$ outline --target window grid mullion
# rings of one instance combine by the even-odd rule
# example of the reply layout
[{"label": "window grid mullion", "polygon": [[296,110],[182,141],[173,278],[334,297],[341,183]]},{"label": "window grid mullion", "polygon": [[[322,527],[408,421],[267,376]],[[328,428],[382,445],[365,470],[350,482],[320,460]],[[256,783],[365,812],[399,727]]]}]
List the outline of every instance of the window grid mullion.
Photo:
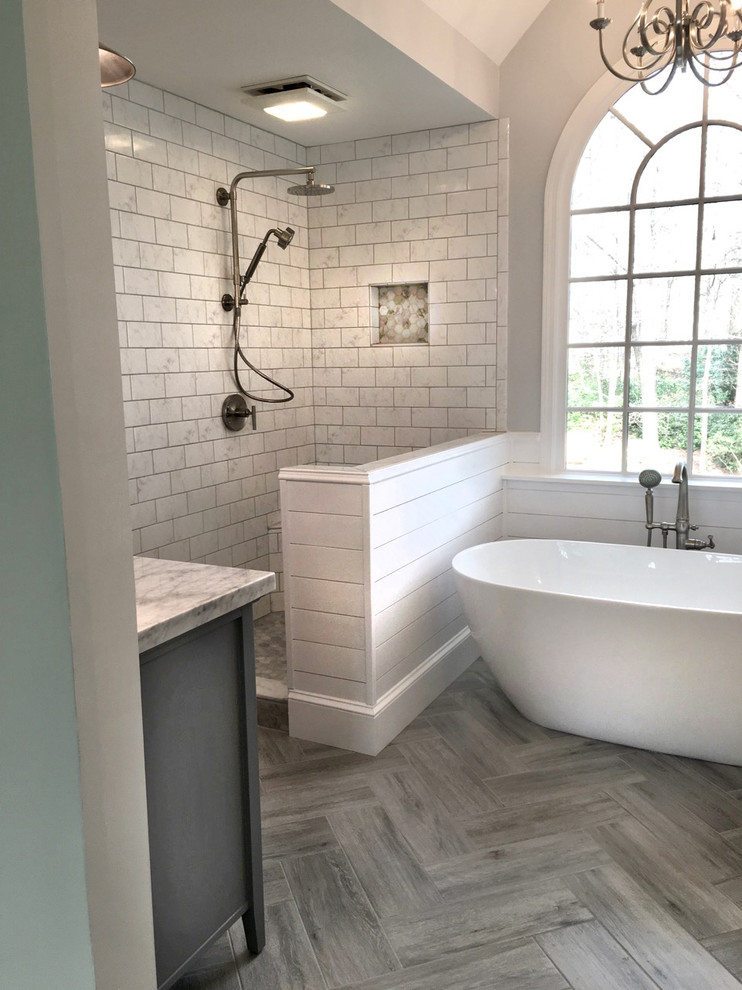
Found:
[{"label": "window grid mullion", "polygon": [[[708,93],[704,92],[702,119],[686,125],[667,135],[646,155],[634,176],[629,203],[605,207],[595,207],[570,210],[571,217],[590,215],[628,213],[627,273],[568,277],[569,286],[585,283],[611,283],[626,282],[623,341],[593,341],[567,342],[567,350],[604,349],[608,351],[623,347],[623,406],[571,405],[567,401],[567,412],[586,412],[620,415],[622,420],[621,453],[621,471],[627,474],[629,458],[629,426],[631,413],[669,414],[685,416],[687,425],[686,458],[690,472],[693,468],[696,419],[697,415],[727,415],[740,412],[740,408],[710,405],[699,406],[697,392],[700,370],[698,366],[700,346],[733,346],[742,349],[742,338],[726,336],[700,340],[700,317],[703,279],[709,276],[724,275],[734,276],[742,275],[742,266],[702,268],[705,212],[708,204],[742,203],[742,194],[706,196],[707,159],[709,139]],[[691,269],[662,272],[634,272],[638,237],[637,218],[641,212],[658,208],[671,208],[694,205],[697,209],[695,264]],[[676,279],[682,277],[693,278],[692,324],[690,337],[683,340],[650,340],[637,342],[633,338],[633,300],[636,285],[647,279]],[[640,181],[657,148],[682,132],[699,127],[701,139],[698,197],[642,203],[637,202]],[[652,406],[630,403],[630,381],[633,353],[635,347],[684,347],[690,349],[687,406]],[[718,124],[742,130],[742,126],[726,121],[712,121]],[[672,322],[666,328],[672,333]],[[673,309],[666,309],[669,316]],[[651,312],[649,330],[651,334]]]},{"label": "window grid mullion", "polygon": [[700,276],[702,257],[702,247],[705,206],[706,154],[708,143],[708,92],[704,90],[703,111],[703,119],[701,133],[701,156],[699,172],[699,201],[697,223],[696,254],[696,267],[697,271],[694,288],[694,302],[689,390],[688,426],[687,431],[686,458],[689,474],[692,474],[695,439],[695,418],[698,350],[698,329],[700,309]]},{"label": "window grid mullion", "polygon": [[[671,200],[655,200],[635,204],[635,210],[642,211],[664,207],[687,206],[699,205],[700,200],[698,196],[683,199]],[[570,211],[572,216],[595,215],[607,213],[625,213],[630,212],[632,208],[630,204],[617,204],[609,206],[576,208]],[[710,204],[719,203],[737,202],[742,201],[742,194],[731,194],[707,197],[706,202]]]},{"label": "window grid mullion", "polygon": [[[677,277],[686,277],[727,274],[742,274],[742,266],[730,266],[728,267],[706,268],[702,267],[667,271],[635,272],[632,277],[638,281],[647,279]],[[607,281],[616,282],[627,280],[629,276],[625,273],[615,274],[610,274],[583,276],[574,276],[569,278],[569,284],[577,284]]]}]

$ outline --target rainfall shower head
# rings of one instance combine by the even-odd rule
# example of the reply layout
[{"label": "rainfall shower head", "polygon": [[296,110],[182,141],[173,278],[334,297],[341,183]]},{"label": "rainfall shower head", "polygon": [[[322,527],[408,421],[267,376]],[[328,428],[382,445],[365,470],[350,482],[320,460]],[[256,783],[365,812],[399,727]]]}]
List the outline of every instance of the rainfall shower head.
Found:
[{"label": "rainfall shower head", "polygon": [[288,187],[287,192],[290,194],[300,196],[318,196],[332,193],[336,190],[332,185],[315,182],[314,172],[310,172],[307,176],[306,184],[302,185],[296,185]]}]

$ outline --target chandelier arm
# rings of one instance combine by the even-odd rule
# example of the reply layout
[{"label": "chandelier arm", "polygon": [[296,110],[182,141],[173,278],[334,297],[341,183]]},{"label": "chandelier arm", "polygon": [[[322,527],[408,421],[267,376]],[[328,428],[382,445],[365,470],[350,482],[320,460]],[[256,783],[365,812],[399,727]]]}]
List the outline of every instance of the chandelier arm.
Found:
[{"label": "chandelier arm", "polygon": [[[599,33],[599,54],[604,65],[613,76],[627,82],[638,83],[648,95],[659,95],[667,89],[679,66],[684,69],[689,66],[694,77],[707,87],[715,87],[726,83],[742,62],[739,57],[742,50],[742,11],[730,0],[719,0],[718,6],[711,0],[699,0],[690,11],[689,0],[675,0],[673,11],[667,0],[643,0],[640,10],[623,38],[622,53],[623,64],[629,72],[620,71],[611,64],[605,51],[603,31],[612,22],[604,16],[604,3],[598,2],[598,16],[589,23]],[[647,83],[668,69],[661,85],[656,90],[650,89]],[[715,51],[715,46],[725,40],[728,47]],[[650,12],[654,4],[660,4],[654,12]]]},{"label": "chandelier arm", "polygon": [[[635,75],[628,75],[621,72],[616,69],[607,58],[604,47],[602,34],[602,30],[599,30],[599,52],[604,65],[609,72],[614,76],[624,81],[634,83],[642,81],[642,77]],[[635,69],[631,65],[628,67]]]},{"label": "chandelier arm", "polygon": [[[667,6],[663,6],[648,18],[651,0],[644,0],[641,10],[630,31],[636,26],[641,45],[648,52],[655,56],[661,56],[676,45],[676,37],[677,17],[675,12]],[[659,42],[652,42],[649,35],[650,28],[661,40],[661,48]]]},{"label": "chandelier arm", "polygon": [[[640,85],[643,91],[649,95],[662,95],[669,86],[677,71],[679,63],[677,61],[673,61],[662,68],[665,69],[669,64],[670,68],[667,77],[659,88],[655,90],[650,90],[646,84],[647,80],[641,80]],[[657,70],[651,78],[655,78],[663,70]]]},{"label": "chandelier arm", "polygon": [[[697,79],[709,88],[714,88],[722,85],[730,79],[734,71],[740,64],[737,60],[737,52],[735,52],[729,64],[725,66],[715,66],[705,61],[700,62],[701,66],[708,69],[710,73],[724,74],[720,77],[712,81],[712,77],[709,73],[708,78],[698,65],[699,59],[695,59],[691,60],[690,65],[691,70]],[[713,53],[706,53],[706,59],[713,57]]]},{"label": "chandelier arm", "polygon": [[[708,51],[727,33],[727,0],[722,0],[720,11],[716,12],[708,0],[698,3],[689,16],[687,34],[688,56]],[[709,29],[715,19],[717,22],[716,27],[707,40],[703,40],[703,33]]]},{"label": "chandelier arm", "polygon": [[[668,39],[662,50],[651,47],[641,28],[641,20],[645,12],[646,2],[641,12],[630,26],[624,37],[622,48],[622,57],[627,66],[633,71],[639,74],[639,78],[645,78],[662,70],[667,63],[673,48]],[[639,40],[639,45],[631,45],[631,41]],[[646,59],[649,53],[650,58]]]},{"label": "chandelier arm", "polygon": [[654,74],[660,71],[670,62],[673,50],[670,46],[664,52],[650,53],[651,57],[647,58],[647,52],[640,46],[628,47],[629,41],[628,35],[624,40],[624,45],[622,49],[622,59],[631,70],[643,75]]}]

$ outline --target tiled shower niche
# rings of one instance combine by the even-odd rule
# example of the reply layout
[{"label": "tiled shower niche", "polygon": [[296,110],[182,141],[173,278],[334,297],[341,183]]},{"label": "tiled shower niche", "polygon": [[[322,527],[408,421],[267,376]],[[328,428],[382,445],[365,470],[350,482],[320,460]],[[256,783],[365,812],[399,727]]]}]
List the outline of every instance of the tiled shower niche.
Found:
[{"label": "tiled shower niche", "polygon": [[384,345],[417,344],[429,344],[428,282],[375,285],[371,287],[372,343]]}]

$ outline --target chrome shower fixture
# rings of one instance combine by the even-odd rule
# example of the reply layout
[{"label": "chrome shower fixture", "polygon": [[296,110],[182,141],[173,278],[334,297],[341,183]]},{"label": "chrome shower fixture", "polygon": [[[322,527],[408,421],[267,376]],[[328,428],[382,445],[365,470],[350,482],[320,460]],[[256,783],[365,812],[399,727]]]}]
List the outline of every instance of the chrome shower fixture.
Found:
[{"label": "chrome shower fixture", "polygon": [[[316,195],[323,195],[334,192],[334,186],[316,183],[314,166],[308,166],[291,169],[282,169],[247,171],[239,173],[233,178],[229,189],[220,186],[216,192],[216,201],[221,206],[230,206],[233,262],[233,294],[222,295],[222,307],[228,312],[235,308],[238,313],[242,303],[242,292],[249,279],[243,281],[240,275],[236,194],[238,184],[243,180],[265,177],[279,177],[291,175],[305,175],[307,179],[306,185],[288,187],[288,193],[305,196]],[[251,278],[259,260],[254,258],[248,270]],[[291,237],[283,244],[277,232],[278,246],[285,247],[289,242]]]},{"label": "chrome shower fixture", "polygon": [[[655,527],[653,517],[653,489],[661,483],[662,477],[660,473],[653,469],[643,469],[638,477],[639,483],[646,489],[645,494],[645,502],[647,538],[647,546],[652,546],[652,532]],[[664,535],[666,543],[666,532]]]},{"label": "chrome shower fixture", "polygon": [[[334,192],[333,186],[315,183],[314,166],[290,169],[244,171],[233,177],[229,190],[220,186],[216,192],[216,202],[222,206],[230,206],[233,265],[232,269],[233,295],[224,293],[221,302],[224,311],[232,312],[233,330],[233,373],[238,392],[227,397],[223,403],[222,418],[225,426],[232,431],[243,429],[248,419],[252,421],[252,429],[256,430],[256,405],[248,406],[245,398],[255,402],[278,404],[291,401],[295,396],[294,391],[273,378],[250,361],[241,344],[241,311],[248,301],[243,296],[244,290],[251,280],[265,251],[269,238],[273,235],[282,251],[290,244],[296,232],[290,227],[269,229],[258,246],[243,277],[240,273],[238,217],[236,202],[237,185],[244,179],[293,175],[303,175],[307,177],[306,186],[289,187],[289,192],[300,195],[319,195]],[[256,395],[243,386],[240,377],[240,362],[251,374],[269,386],[279,390],[280,396]],[[258,385],[264,391],[267,385]]]},{"label": "chrome shower fixture", "polygon": [[[285,230],[277,228],[270,229],[265,235],[263,239],[258,246],[246,271],[240,282],[240,291],[239,296],[241,300],[245,288],[252,278],[265,251],[269,237],[274,234],[279,247],[284,251],[291,241],[295,233],[292,228],[287,226]],[[225,309],[224,302],[224,296],[221,303]]]},{"label": "chrome shower fixture", "polygon": [[315,182],[314,172],[313,171],[307,175],[307,182],[303,185],[295,185],[288,187],[287,191],[289,194],[307,197],[312,196],[325,195],[334,192],[334,188],[332,185]]},{"label": "chrome shower fixture", "polygon": [[671,530],[676,533],[676,548],[690,550],[715,549],[714,537],[710,534],[706,540],[688,538],[688,532],[697,530],[699,526],[690,524],[689,519],[688,494],[688,473],[685,461],[678,461],[675,467],[672,482],[679,485],[678,502],[675,524],[663,522],[655,523],[653,517],[653,491],[662,481],[661,473],[653,469],[644,469],[638,476],[639,483],[646,489],[645,496],[647,547],[652,546],[652,534],[655,529],[661,530],[663,548],[667,549],[668,535]]}]

